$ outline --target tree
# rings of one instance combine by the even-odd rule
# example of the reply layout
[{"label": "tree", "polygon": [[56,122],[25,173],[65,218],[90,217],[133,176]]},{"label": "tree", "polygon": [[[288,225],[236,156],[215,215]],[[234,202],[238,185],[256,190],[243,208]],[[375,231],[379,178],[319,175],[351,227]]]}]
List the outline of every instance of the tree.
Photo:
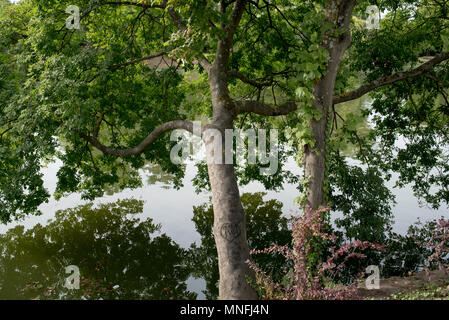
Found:
[{"label": "tree", "polygon": [[[143,220],[136,216],[143,211],[143,201],[127,199],[100,205],[95,209],[92,203],[57,212],[54,219],[44,226],[39,224],[27,230],[22,226],[15,227],[0,237],[0,299],[7,299],[144,299],[196,299],[196,294],[188,291],[186,281],[191,272],[187,264],[187,250],[181,248],[166,235],[159,232],[160,226],[153,223],[151,217]],[[71,274],[66,274],[65,268],[71,265],[77,266],[80,271],[80,290],[65,288],[65,279]]]},{"label": "tree", "polygon": [[[338,123],[338,105],[372,92],[375,100],[369,112],[377,115],[378,135],[389,143],[387,151],[367,158],[386,170],[398,169],[408,182],[414,179],[405,169],[421,161],[426,164],[419,176],[427,176],[435,167],[447,171],[447,157],[438,144],[447,130],[447,32],[447,5],[438,1],[379,1],[380,10],[389,10],[378,30],[368,30],[359,24],[369,2],[349,0],[307,1],[266,0],[196,1],[87,1],[23,0],[17,5],[2,4],[1,22],[3,71],[9,84],[1,93],[5,98],[0,110],[1,157],[0,194],[2,221],[36,211],[37,206],[50,196],[42,185],[40,170],[42,162],[58,157],[65,163],[58,173],[57,196],[80,190],[90,199],[102,195],[106,186],[135,187],[141,184],[137,170],[147,162],[158,162],[165,171],[179,174],[182,169],[169,160],[170,143],[164,133],[174,129],[182,129],[193,133],[193,124],[185,119],[201,115],[212,117],[200,134],[206,145],[208,163],[207,168],[214,210],[214,233],[218,252],[221,299],[249,299],[257,297],[245,280],[252,274],[245,263],[249,255],[244,211],[240,199],[234,165],[212,160],[225,158],[226,148],[214,154],[223,143],[225,129],[233,129],[238,120],[248,124],[247,114],[253,115],[259,127],[292,125],[285,137],[294,142],[305,173],[303,184],[305,200],[302,204],[315,209],[328,202],[327,159],[329,150],[338,147],[329,142],[333,125]],[[419,143],[415,141],[407,147],[429,146],[417,156],[408,149],[391,162],[384,159],[395,149],[390,142],[403,133],[424,138]],[[440,187],[439,194],[425,198],[437,203],[447,199],[448,178],[444,174],[434,174],[427,183],[417,183],[417,194],[427,195],[433,184]],[[66,29],[66,9],[69,4],[81,7],[81,29]],[[343,140],[358,138],[352,117],[345,119]],[[215,139],[209,133],[219,131],[222,139]],[[376,141],[363,138],[360,144]]]}]

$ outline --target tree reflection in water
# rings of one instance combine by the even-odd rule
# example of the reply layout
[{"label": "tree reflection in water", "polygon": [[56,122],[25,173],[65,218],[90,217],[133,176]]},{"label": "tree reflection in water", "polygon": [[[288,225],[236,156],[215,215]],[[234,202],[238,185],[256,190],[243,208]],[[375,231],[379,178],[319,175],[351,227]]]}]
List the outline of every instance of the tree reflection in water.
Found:
[{"label": "tree reflection in water", "polygon": [[[128,199],[95,207],[91,204],[57,212],[54,219],[44,226],[39,224],[26,231],[23,226],[17,226],[0,236],[0,299],[195,299],[197,295],[187,290],[186,281],[190,274],[190,270],[186,263],[187,251],[181,247],[164,234],[160,234],[160,225],[155,225],[150,217],[144,220],[136,216],[143,211],[143,201]],[[65,268],[71,264],[79,267],[81,276],[79,290],[74,289],[70,290],[64,287],[65,280],[70,274],[65,274]]]}]

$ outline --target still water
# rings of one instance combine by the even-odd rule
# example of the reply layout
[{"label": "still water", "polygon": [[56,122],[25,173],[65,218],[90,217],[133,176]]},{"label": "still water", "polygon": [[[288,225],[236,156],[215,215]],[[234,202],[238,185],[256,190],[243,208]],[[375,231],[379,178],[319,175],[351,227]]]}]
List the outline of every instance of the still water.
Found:
[{"label": "still water", "polygon": [[[142,221],[148,218],[152,219],[152,223],[138,229],[142,237],[129,242],[114,254],[109,253],[115,242],[106,243],[103,251],[90,258],[99,261],[97,265],[91,265],[98,272],[95,277],[114,278],[116,290],[109,288],[97,297],[116,298],[112,292],[122,291],[120,297],[137,298],[136,293],[131,292],[132,288],[125,290],[132,282],[126,283],[122,280],[129,270],[145,273],[146,281],[153,281],[153,286],[147,283],[146,287],[154,287],[164,294],[157,294],[150,292],[140,293],[142,298],[192,298],[191,293],[196,293],[199,300],[204,298],[202,291],[205,287],[205,280],[188,277],[176,257],[183,254],[183,248],[187,249],[192,242],[200,243],[200,238],[192,221],[193,207],[209,201],[210,193],[206,192],[197,194],[190,182],[197,172],[193,165],[187,165],[184,187],[179,190],[170,189],[161,179],[152,183],[148,177],[144,179],[144,187],[133,190],[125,190],[110,196],[106,196],[96,200],[95,205],[112,203],[120,199],[131,198],[144,201],[142,210],[130,218],[137,217]],[[23,252],[22,265],[10,272],[18,276],[20,267],[24,268],[23,264],[34,264],[30,267],[37,269],[39,264],[46,264],[46,269],[54,257],[64,250],[82,251],[70,253],[80,255],[78,260],[83,261],[83,253],[87,257],[99,248],[72,247],[74,242],[81,242],[98,237],[113,237],[114,229],[100,233],[102,217],[90,221],[77,217],[67,216],[66,218],[60,217],[59,233],[72,234],[73,241],[61,240],[47,241],[48,252],[35,256],[34,252],[39,251],[35,233],[29,236],[30,244],[23,244],[31,253]],[[447,209],[433,210],[420,206],[409,188],[393,189],[397,203],[394,209],[395,219],[394,232],[405,233],[409,225],[415,222],[418,217],[425,221],[447,215]],[[44,215],[27,217],[22,221],[0,226],[0,233],[4,233],[21,224],[28,230],[38,224],[47,225],[49,219],[55,219],[55,211],[73,208],[88,202],[80,200],[80,194],[74,194],[57,201],[53,199],[39,207]],[[297,186],[287,184],[281,192],[268,191],[265,200],[275,199],[283,203],[283,213],[290,214],[298,211],[293,201],[298,194]],[[45,186],[51,193],[56,189],[56,173],[61,163],[55,162],[43,170]],[[126,220],[111,215],[110,219],[117,219],[116,237],[122,240],[126,237],[134,238],[135,233],[120,225],[126,225]],[[114,276],[101,274],[101,259],[116,259]],[[136,250],[144,260],[134,263],[141,265],[143,269],[139,271],[125,260],[132,260],[128,253]],[[261,183],[252,183],[241,188],[241,192],[256,192],[265,191]],[[297,174],[301,173],[294,161],[289,161],[286,168]],[[147,249],[139,249],[135,243],[141,241],[151,243]],[[45,230],[41,232],[51,234],[56,227],[50,225],[52,231]],[[41,286],[46,284],[26,283],[26,286]],[[56,262],[60,268],[63,262],[58,260],[52,264],[54,270]],[[151,242],[145,235],[154,232]],[[160,230],[156,231],[153,227],[160,223]],[[164,270],[170,270],[171,276],[164,274]],[[387,184],[391,188],[394,184],[394,180]],[[22,248],[8,248],[14,252]],[[49,290],[54,290],[54,286],[48,285]],[[88,288],[95,287],[95,284],[89,284]],[[12,252],[11,258],[18,259]],[[135,275],[135,280],[143,276]],[[44,282],[48,280],[49,276],[45,276]],[[167,262],[158,264],[153,261]],[[174,285],[177,280],[181,285]],[[59,298],[62,296],[52,296],[48,297]],[[169,237],[165,238],[161,234],[165,234]],[[72,225],[72,229],[65,229]],[[147,173],[141,172],[144,177]],[[122,230],[128,230],[128,234]],[[34,296],[23,296],[30,298]]]}]

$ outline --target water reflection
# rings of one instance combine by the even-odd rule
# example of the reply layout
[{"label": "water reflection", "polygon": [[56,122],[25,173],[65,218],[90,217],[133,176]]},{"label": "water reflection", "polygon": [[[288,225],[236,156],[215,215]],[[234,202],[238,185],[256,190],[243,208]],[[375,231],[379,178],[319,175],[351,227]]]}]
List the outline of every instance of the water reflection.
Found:
[{"label": "water reflection", "polygon": [[[197,295],[187,290],[186,281],[191,272],[186,263],[187,251],[174,242],[166,235],[159,232],[160,226],[153,223],[152,218],[140,219],[137,215],[143,211],[143,201],[128,199],[94,207],[90,204],[57,212],[54,219],[44,226],[39,224],[28,230],[21,226],[16,226],[0,236],[0,299],[189,299],[195,299]],[[64,287],[66,277],[65,266],[76,265],[80,270],[80,290],[70,290]]]}]

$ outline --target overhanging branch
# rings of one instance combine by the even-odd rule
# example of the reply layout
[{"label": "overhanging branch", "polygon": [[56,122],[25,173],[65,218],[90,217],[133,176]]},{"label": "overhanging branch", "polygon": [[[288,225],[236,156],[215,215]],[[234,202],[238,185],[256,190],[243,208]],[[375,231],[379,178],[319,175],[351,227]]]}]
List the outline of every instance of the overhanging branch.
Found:
[{"label": "overhanging branch", "polygon": [[[187,29],[185,24],[182,19],[174,9],[173,7],[167,7],[167,0],[166,0],[159,4],[148,4],[145,2],[120,1],[109,1],[99,4],[102,5],[129,6],[135,6],[140,7],[145,9],[149,8],[153,8],[166,9],[173,22],[179,29],[183,31]],[[193,63],[201,65],[207,72],[209,72],[211,64],[205,57],[201,57],[193,61]]]},{"label": "overhanging branch", "polygon": [[174,120],[176,121],[171,121],[158,126],[137,146],[133,148],[123,149],[118,149],[109,147],[104,145],[95,137],[83,133],[79,133],[81,137],[88,142],[93,146],[101,151],[106,154],[123,157],[126,156],[133,156],[141,154],[144,150],[158,139],[165,132],[177,129],[183,129],[192,133],[193,133],[193,123],[188,121],[180,120]]},{"label": "overhanging branch", "polygon": [[394,74],[381,77],[369,83],[364,85],[357,89],[334,97],[333,99],[333,103],[336,104],[357,99],[366,94],[377,88],[400,81],[406,79],[414,77],[423,74],[437,64],[444,61],[449,59],[449,52],[443,52],[436,55],[430,60],[424,63],[418,67],[414,69],[407,71],[399,72]]}]

